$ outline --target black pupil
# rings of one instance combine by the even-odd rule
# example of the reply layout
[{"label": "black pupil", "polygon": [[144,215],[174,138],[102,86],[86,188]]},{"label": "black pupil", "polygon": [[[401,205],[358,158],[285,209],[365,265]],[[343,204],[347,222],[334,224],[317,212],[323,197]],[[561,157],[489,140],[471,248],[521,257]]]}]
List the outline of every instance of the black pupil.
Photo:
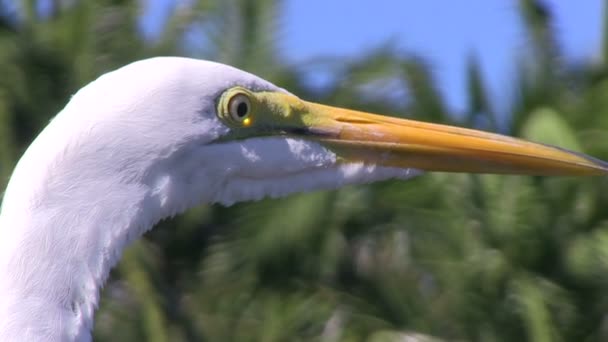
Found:
[{"label": "black pupil", "polygon": [[241,102],[237,105],[236,112],[237,116],[241,118],[247,115],[248,111],[248,107],[247,103],[243,102]]}]

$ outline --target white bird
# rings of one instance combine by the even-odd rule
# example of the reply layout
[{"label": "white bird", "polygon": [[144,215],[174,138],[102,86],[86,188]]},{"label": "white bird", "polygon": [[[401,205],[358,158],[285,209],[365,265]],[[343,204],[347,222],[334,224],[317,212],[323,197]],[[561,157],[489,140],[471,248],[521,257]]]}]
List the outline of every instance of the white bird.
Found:
[{"label": "white bird", "polygon": [[125,247],[162,219],[203,203],[229,203],[283,196],[293,193],[396,178],[406,179],[422,170],[560,175],[608,175],[608,164],[584,155],[489,133],[381,116],[306,102],[258,77],[225,65],[192,59],[165,57],[139,61],[104,75],[80,90],[34,141],[17,164],[6,191],[0,214],[0,341],[89,341],[100,289]]}]

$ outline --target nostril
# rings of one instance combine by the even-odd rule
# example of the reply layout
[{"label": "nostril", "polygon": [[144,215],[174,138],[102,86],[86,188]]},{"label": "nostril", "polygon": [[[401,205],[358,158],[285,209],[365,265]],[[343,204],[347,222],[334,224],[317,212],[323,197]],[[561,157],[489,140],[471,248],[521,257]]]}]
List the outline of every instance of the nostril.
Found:
[{"label": "nostril", "polygon": [[335,121],[343,123],[356,124],[373,124],[374,122],[369,120],[360,118],[352,117],[339,117],[335,118]]}]

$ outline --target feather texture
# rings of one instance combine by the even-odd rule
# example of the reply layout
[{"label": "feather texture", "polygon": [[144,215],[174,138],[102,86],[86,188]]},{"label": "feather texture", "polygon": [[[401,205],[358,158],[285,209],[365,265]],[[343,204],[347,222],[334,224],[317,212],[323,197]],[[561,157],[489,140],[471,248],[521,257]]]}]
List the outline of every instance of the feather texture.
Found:
[{"label": "feather texture", "polygon": [[0,341],[88,341],[101,287],[126,246],[162,219],[203,203],[221,203],[227,205],[240,201],[283,196],[296,192],[330,188],[391,178],[406,178],[416,173],[411,170],[381,167],[371,165],[338,163],[335,154],[315,142],[285,137],[262,137],[230,142],[216,142],[231,129],[221,123],[216,114],[216,99],[225,89],[237,85],[253,90],[284,91],[260,78],[225,65],[192,59],[165,57],[137,62],[105,75],[80,90],[34,141],[17,165],[6,192],[0,215]]}]

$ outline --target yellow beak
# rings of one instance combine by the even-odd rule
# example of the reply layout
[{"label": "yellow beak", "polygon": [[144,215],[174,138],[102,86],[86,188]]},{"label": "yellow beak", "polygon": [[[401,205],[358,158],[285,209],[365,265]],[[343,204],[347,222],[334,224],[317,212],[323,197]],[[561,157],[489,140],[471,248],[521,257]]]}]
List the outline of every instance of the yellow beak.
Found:
[{"label": "yellow beak", "polygon": [[325,145],[346,161],[359,161],[386,166],[436,171],[480,173],[575,176],[588,175],[608,175],[608,163],[586,155],[551,146],[526,141],[501,135],[469,129],[384,116],[308,102],[283,92],[253,92],[236,86],[223,94],[218,106],[220,114],[229,112],[231,99],[245,95],[252,107],[252,114],[240,122],[243,132],[257,127],[258,131],[268,134],[284,133],[314,139]]},{"label": "yellow beak", "polygon": [[608,175],[608,163],[582,154],[551,146],[533,143],[510,137],[469,129],[388,117],[312,103],[299,100],[294,110],[303,116],[303,122],[311,134],[346,160],[370,162],[386,166],[413,168],[432,171],[543,175]]}]

